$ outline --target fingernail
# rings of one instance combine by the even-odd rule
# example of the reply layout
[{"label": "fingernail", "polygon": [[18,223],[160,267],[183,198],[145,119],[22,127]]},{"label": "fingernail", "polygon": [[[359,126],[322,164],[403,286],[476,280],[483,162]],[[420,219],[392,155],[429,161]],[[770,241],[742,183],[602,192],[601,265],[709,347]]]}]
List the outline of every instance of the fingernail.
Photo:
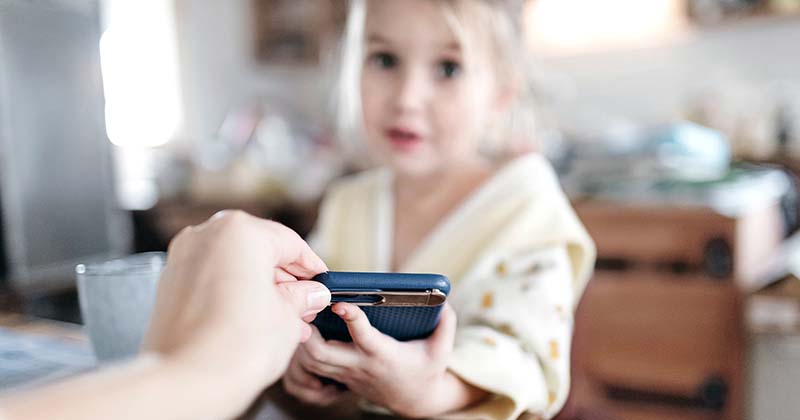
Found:
[{"label": "fingernail", "polygon": [[326,307],[330,302],[331,296],[329,290],[323,286],[318,287],[308,293],[306,299],[307,307],[307,311],[305,315],[309,315],[318,312]]}]

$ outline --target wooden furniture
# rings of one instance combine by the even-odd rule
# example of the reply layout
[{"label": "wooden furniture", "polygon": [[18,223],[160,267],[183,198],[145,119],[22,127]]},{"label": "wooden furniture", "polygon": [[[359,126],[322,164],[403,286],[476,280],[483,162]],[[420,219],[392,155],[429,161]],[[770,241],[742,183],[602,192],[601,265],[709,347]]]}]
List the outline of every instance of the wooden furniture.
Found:
[{"label": "wooden furniture", "polygon": [[575,202],[575,208],[597,245],[599,267],[584,294],[576,315],[573,360],[575,382],[589,384],[575,387],[573,398],[579,406],[582,399],[592,401],[593,406],[608,413],[611,418],[664,420],[681,418],[731,420],[744,418],[746,341],[742,304],[745,292],[753,287],[760,265],[778,246],[784,233],[778,205],[764,204],[733,215],[724,215],[707,208],[695,207],[639,205],[597,201]]},{"label": "wooden furniture", "polygon": [[335,42],[338,32],[343,28],[346,15],[346,2],[339,0],[315,0],[311,1],[283,0],[254,0],[251,5],[254,21],[256,56],[260,61],[273,64],[278,63],[293,65],[316,65],[327,48]]},{"label": "wooden furniture", "polygon": [[677,412],[684,416],[701,416],[698,418],[737,419],[742,410],[745,345],[740,293],[734,284],[716,282],[703,276],[691,275],[680,277],[667,273],[636,271],[600,271],[587,289],[576,323],[573,361],[575,370],[601,386],[602,392],[620,408],[613,412],[624,412],[630,404]]},{"label": "wooden furniture", "polygon": [[677,268],[683,271],[699,271],[712,277],[734,279],[746,288],[751,289],[747,283],[757,275],[762,264],[780,244],[783,239],[785,231],[778,204],[756,205],[735,215],[720,214],[711,208],[618,203],[607,201],[588,201],[575,202],[576,211],[596,243],[600,260],[622,260],[632,268]]}]

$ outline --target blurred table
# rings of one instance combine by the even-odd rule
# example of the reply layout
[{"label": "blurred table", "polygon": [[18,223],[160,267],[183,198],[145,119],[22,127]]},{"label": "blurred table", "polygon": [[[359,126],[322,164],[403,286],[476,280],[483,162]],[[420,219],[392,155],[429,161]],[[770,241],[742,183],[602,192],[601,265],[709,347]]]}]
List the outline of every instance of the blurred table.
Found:
[{"label": "blurred table", "polygon": [[364,413],[358,408],[356,397],[347,397],[332,406],[322,408],[304,405],[283,391],[282,386],[278,383],[267,390],[239,420],[295,420],[316,419],[339,420],[359,420],[378,419],[385,420],[398,419],[398,417],[375,415]]},{"label": "blurred table", "polygon": [[36,318],[16,313],[8,312],[0,312],[0,326],[5,328],[24,333],[40,334],[46,336],[81,343],[86,342],[87,338],[84,333],[80,325]]},{"label": "blurred table", "polygon": [[38,319],[10,312],[0,312],[0,392],[12,390],[21,386],[34,386],[54,381],[93,369],[96,364],[94,355],[79,325]]},{"label": "blurred table", "polygon": [[[355,396],[348,396],[332,406],[323,408],[304,405],[284,392],[279,382],[264,392],[244,415],[239,418],[243,420],[301,420],[316,419],[339,420],[388,420],[399,419],[399,417],[370,414],[360,411]],[[14,331],[73,342],[86,344],[88,340],[80,325],[64,323],[50,320],[39,319],[13,313],[0,312],[0,327]],[[533,416],[522,416],[522,420],[535,420]]]}]

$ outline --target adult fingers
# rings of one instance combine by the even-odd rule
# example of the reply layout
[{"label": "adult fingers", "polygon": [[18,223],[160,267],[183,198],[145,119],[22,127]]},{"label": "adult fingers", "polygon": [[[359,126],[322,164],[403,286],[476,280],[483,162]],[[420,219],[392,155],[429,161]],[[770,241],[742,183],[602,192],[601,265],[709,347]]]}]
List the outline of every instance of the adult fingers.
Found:
[{"label": "adult fingers", "polygon": [[297,278],[280,267],[275,267],[275,282],[278,283],[290,282],[297,281]]},{"label": "adult fingers", "polygon": [[297,233],[286,227],[278,223],[261,219],[256,219],[255,225],[271,238],[272,242],[266,245],[272,249],[266,250],[275,257],[276,265],[281,267],[296,278],[310,279],[317,274],[327,271],[327,267],[323,261],[314,253],[308,245]]}]

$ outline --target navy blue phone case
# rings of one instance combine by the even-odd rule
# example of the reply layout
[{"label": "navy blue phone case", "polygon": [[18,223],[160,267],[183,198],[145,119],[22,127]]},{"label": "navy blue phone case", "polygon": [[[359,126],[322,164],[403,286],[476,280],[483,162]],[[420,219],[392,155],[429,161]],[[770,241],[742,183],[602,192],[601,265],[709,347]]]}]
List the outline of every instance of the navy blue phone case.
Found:
[{"label": "navy blue phone case", "polygon": [[[450,291],[450,283],[446,276],[435,274],[377,273],[361,272],[327,272],[318,275],[313,279],[322,283],[332,292],[343,291],[394,292],[410,291],[419,292],[430,290],[437,290],[447,296]],[[405,341],[426,338],[433,332],[438,324],[443,304],[435,306],[361,306],[373,327],[386,334],[400,341]],[[345,323],[328,307],[317,315],[313,323],[324,338],[348,342],[352,341]]]}]

